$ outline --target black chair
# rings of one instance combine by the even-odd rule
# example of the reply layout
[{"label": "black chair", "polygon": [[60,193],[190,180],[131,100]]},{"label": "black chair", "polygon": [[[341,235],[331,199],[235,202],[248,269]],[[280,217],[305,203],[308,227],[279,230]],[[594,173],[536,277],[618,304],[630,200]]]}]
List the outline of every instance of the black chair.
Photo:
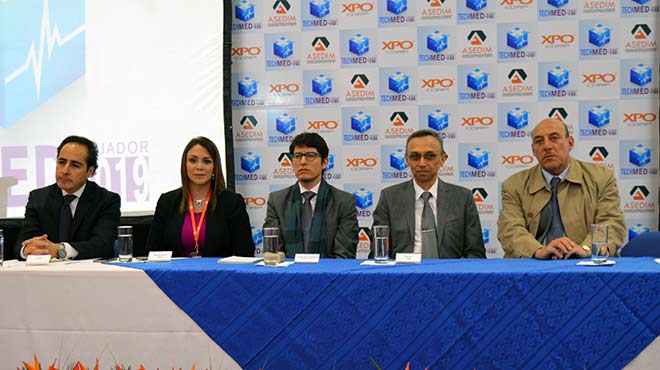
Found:
[{"label": "black chair", "polygon": [[623,257],[640,257],[645,256],[660,257],[660,234],[659,230],[654,232],[647,232],[640,235],[631,240],[625,245],[622,248],[620,252]]}]

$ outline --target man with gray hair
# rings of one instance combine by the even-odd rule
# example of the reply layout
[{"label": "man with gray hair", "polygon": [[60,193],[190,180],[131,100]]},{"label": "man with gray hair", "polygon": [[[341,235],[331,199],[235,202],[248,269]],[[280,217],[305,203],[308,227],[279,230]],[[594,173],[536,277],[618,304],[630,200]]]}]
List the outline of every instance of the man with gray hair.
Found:
[{"label": "man with gray hair", "polygon": [[373,215],[375,225],[386,225],[390,228],[389,247],[390,257],[395,258],[396,253],[421,253],[423,258],[485,258],[485,250],[479,216],[470,190],[462,187],[444,182],[438,178],[438,171],[447,159],[442,140],[435,131],[425,129],[416,131],[408,137],[406,144],[406,162],[413,174],[413,180],[382,189],[378,203]]}]

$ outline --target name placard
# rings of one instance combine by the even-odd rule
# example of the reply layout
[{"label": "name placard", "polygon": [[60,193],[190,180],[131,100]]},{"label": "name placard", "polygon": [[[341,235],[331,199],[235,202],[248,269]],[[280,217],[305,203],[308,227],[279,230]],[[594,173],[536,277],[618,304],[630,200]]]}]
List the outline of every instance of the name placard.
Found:
[{"label": "name placard", "polygon": [[150,262],[169,262],[171,259],[172,255],[172,251],[150,251],[148,257],[147,261]]},{"label": "name placard", "polygon": [[397,253],[396,256],[396,263],[399,264],[420,264],[421,262],[421,253]]},{"label": "name placard", "polygon": [[295,255],[294,262],[296,263],[311,264],[315,264],[319,263],[320,259],[320,254],[301,254],[299,253]]},{"label": "name placard", "polygon": [[51,257],[50,255],[28,255],[26,261],[26,265],[29,266],[42,266],[47,265],[50,263]]}]

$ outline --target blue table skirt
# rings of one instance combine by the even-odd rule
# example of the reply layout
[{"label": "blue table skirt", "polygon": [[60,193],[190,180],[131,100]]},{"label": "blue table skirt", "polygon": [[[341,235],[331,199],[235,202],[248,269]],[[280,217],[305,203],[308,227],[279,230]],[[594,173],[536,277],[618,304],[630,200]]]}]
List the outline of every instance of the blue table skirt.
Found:
[{"label": "blue table skirt", "polygon": [[128,266],[144,270],[155,283],[244,369],[375,369],[372,359],[383,369],[403,369],[409,361],[412,369],[584,369],[623,368],[660,334],[660,266],[650,258],[618,258],[615,266],[597,267],[576,266],[577,260],[560,261],[514,260],[435,260],[416,265],[385,267],[360,266],[357,260],[323,260],[317,265],[293,265],[284,269],[247,265],[219,265],[214,258],[175,260],[168,263],[132,264]]}]

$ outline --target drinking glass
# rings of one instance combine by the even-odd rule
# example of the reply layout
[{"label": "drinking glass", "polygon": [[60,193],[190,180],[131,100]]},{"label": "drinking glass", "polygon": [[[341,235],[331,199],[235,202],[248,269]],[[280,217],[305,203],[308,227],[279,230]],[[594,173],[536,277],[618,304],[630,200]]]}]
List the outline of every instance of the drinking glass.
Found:
[{"label": "drinking glass", "polygon": [[278,242],[279,232],[279,228],[275,227],[265,227],[262,229],[263,237],[263,242],[264,264],[269,265],[276,265],[279,263],[278,248],[279,250]]},{"label": "drinking glass", "polygon": [[373,226],[374,238],[374,261],[377,263],[386,263],[388,259],[388,254],[389,250],[388,246],[389,226],[377,225]]},{"label": "drinking glass", "polygon": [[131,262],[133,255],[133,245],[132,230],[132,226],[118,226],[118,258],[120,262]]},{"label": "drinking glass", "polygon": [[591,258],[593,263],[599,264],[603,263],[607,261],[609,255],[609,251],[607,246],[608,240],[608,224],[592,224],[591,227],[592,238],[591,253],[592,254]]}]

